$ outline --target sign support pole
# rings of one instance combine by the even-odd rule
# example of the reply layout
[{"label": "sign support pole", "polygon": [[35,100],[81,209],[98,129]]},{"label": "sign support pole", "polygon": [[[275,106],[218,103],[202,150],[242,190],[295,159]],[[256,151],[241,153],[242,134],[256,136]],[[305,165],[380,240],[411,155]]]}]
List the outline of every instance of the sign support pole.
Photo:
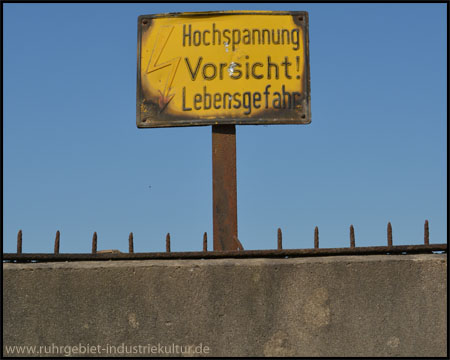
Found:
[{"label": "sign support pole", "polygon": [[213,195],[213,251],[239,250],[237,234],[237,196],[236,173],[236,132],[235,125],[212,125],[212,161]]}]

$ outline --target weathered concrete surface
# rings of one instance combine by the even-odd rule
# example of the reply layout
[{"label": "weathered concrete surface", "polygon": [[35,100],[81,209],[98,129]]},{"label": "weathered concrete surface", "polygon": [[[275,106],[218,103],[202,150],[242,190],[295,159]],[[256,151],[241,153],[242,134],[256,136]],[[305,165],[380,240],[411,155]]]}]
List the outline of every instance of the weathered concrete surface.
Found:
[{"label": "weathered concrete surface", "polygon": [[[107,356],[104,349],[109,345],[117,346],[117,350],[135,351],[139,345],[147,349],[142,355],[149,356],[156,346],[195,345],[208,346],[210,356],[447,356],[447,254],[431,254],[427,255],[388,255],[282,259],[250,259],[127,261],[24,264],[3,263],[3,355],[7,346],[19,345],[56,346],[78,345],[103,346],[102,356]],[[153,356],[164,356],[160,351]]]}]

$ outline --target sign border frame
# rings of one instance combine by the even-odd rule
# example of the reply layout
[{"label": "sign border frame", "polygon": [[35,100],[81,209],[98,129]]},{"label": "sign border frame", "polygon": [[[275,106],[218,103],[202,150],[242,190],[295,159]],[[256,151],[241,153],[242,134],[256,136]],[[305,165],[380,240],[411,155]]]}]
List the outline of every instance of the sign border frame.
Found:
[{"label": "sign border frame", "polygon": [[[226,125],[290,125],[297,124],[299,125],[311,123],[311,106],[309,44],[309,15],[307,11],[282,11],[228,10],[226,11],[184,12],[179,12],[155,14],[143,15],[138,16],[137,59],[136,118],[136,124],[138,128],[159,128],[176,127],[195,126]],[[194,17],[225,16],[231,15],[289,15],[293,17],[295,22],[295,17],[303,17],[303,26],[305,41],[305,72],[306,76],[305,83],[305,100],[304,98],[305,110],[301,117],[293,119],[276,119],[276,115],[283,111],[271,109],[264,112],[264,114],[273,113],[274,117],[270,119],[266,117],[251,117],[247,118],[239,117],[228,117],[208,119],[200,118],[184,118],[177,115],[164,114],[163,116],[157,116],[162,120],[157,120],[153,119],[149,121],[141,118],[141,106],[143,98],[141,87],[141,63],[140,59],[142,43],[142,23],[145,19],[149,21],[148,27],[150,27],[153,19],[173,17],[173,18]]]}]

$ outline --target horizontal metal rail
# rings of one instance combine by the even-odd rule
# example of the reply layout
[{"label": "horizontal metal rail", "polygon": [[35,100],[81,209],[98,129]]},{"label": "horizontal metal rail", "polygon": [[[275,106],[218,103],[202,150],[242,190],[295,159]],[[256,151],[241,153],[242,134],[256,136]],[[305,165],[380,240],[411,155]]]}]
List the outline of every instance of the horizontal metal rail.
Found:
[{"label": "horizontal metal rail", "polygon": [[392,226],[390,221],[387,226],[387,246],[365,247],[356,247],[354,227],[350,224],[350,248],[319,248],[319,231],[317,226],[314,230],[314,249],[283,249],[283,240],[281,228],[277,229],[277,249],[267,250],[245,250],[238,238],[239,250],[207,251],[207,232],[203,236],[203,251],[183,252],[171,252],[171,238],[168,232],[166,236],[166,252],[150,252],[134,253],[133,233],[129,234],[128,243],[129,253],[123,253],[117,250],[97,250],[98,233],[94,232],[92,239],[92,253],[60,253],[60,232],[56,231],[54,253],[22,253],[22,230],[19,230],[17,237],[17,253],[4,253],[2,260],[6,262],[46,262],[69,261],[95,261],[118,260],[198,259],[239,258],[273,258],[298,257],[349,255],[371,255],[394,254],[409,254],[443,252],[447,252],[447,244],[429,244],[429,222],[425,219],[424,228],[424,245],[399,245],[393,246],[392,235]]},{"label": "horizontal metal rail", "polygon": [[49,254],[39,253],[7,253],[3,254],[3,261],[26,262],[50,262],[73,261],[96,261],[119,260],[154,260],[197,259],[243,258],[282,258],[323,256],[352,255],[374,255],[397,254],[411,254],[441,252],[447,252],[447,244],[431,244],[427,245],[406,245],[365,247],[333,248],[293,249],[289,249],[226,251],[204,251],[180,252],[120,253],[122,252],[103,253],[66,253]]}]

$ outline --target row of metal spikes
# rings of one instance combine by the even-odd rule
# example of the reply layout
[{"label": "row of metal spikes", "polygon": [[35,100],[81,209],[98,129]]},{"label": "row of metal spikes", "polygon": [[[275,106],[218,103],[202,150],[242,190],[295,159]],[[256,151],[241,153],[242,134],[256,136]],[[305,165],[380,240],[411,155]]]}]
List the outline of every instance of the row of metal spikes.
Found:
[{"label": "row of metal spikes", "polygon": [[[92,240],[92,254],[107,252],[112,252],[112,250],[97,251],[97,233],[94,232]],[[390,221],[387,226],[387,246],[393,246],[392,233],[392,226]],[[428,220],[425,220],[424,229],[424,244],[429,246],[429,227]],[[60,242],[60,232],[59,229],[56,233],[54,248],[54,254],[59,254]],[[22,254],[22,230],[19,230],[17,237],[17,254]],[[350,248],[355,248],[355,234],[353,225],[350,225]],[[277,235],[277,249],[282,251],[282,232],[280,228],[278,228]],[[314,232],[314,248],[319,249],[319,233],[317,225]],[[129,247],[129,253],[134,253],[133,233],[131,232],[128,239]],[[170,233],[167,233],[166,238],[166,252],[171,252],[171,244]],[[205,232],[203,236],[203,251],[207,253],[207,233]]]}]

